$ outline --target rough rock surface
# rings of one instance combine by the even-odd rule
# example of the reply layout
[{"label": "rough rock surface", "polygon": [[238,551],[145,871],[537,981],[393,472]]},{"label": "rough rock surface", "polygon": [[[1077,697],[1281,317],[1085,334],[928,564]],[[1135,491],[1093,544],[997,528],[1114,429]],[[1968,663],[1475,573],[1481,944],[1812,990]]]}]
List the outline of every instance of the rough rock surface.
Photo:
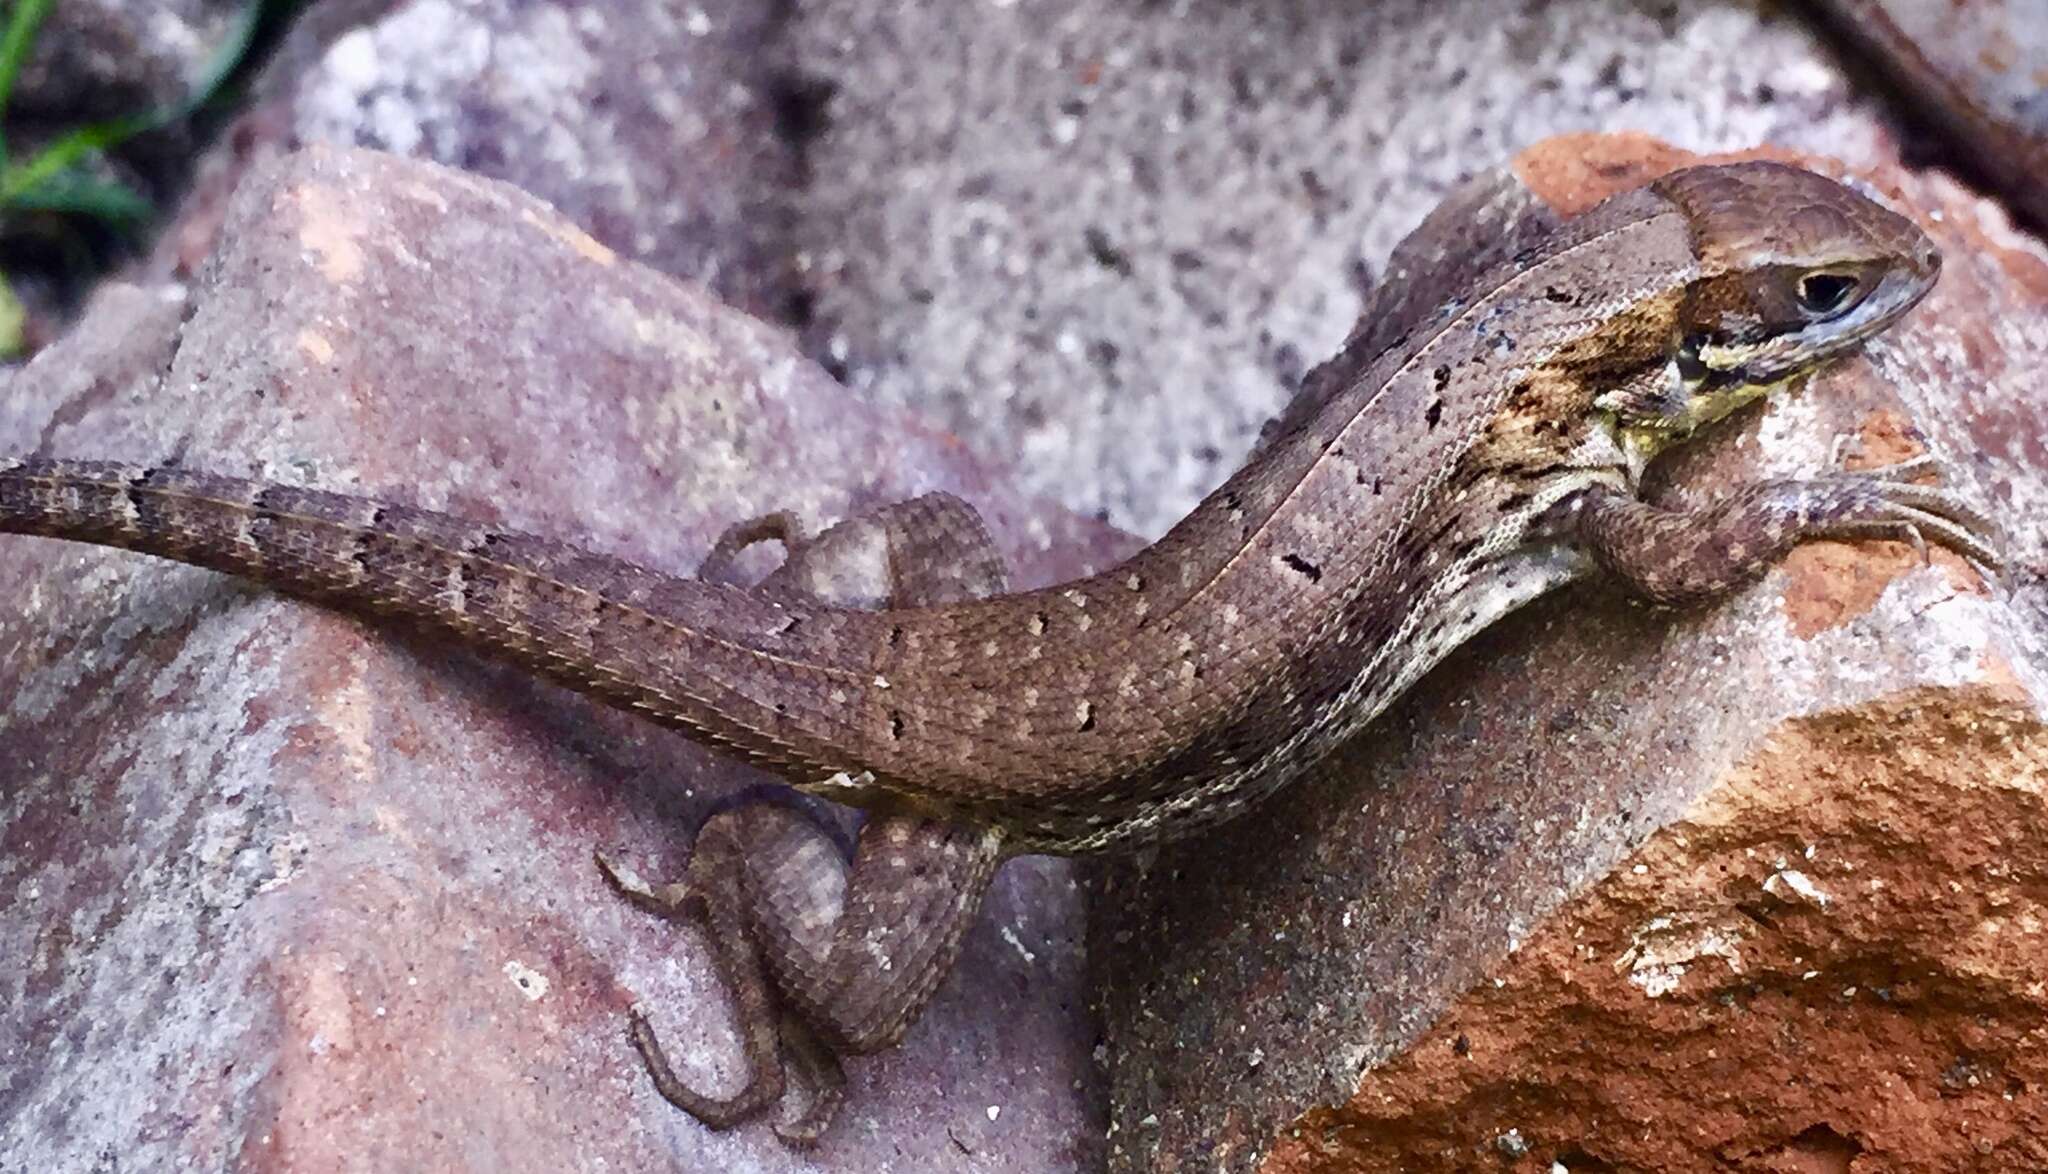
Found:
[{"label": "rough rock surface", "polygon": [[604,5],[441,0],[318,5],[291,35],[256,88],[257,102],[210,160],[193,201],[158,252],[158,271],[192,265],[207,255],[228,194],[250,165],[306,142],[372,147],[505,180],[552,203],[568,219],[616,252],[669,274],[700,282],[732,305],[775,320],[795,312],[798,287],[787,237],[799,162],[790,135],[783,133],[781,83],[765,48],[780,22],[778,6],[753,0],[631,1]]},{"label": "rough rock surface", "polygon": [[[1459,652],[1316,779],[1217,836],[1109,870],[1091,932],[1112,1066],[1112,1169],[1127,1170],[1633,1169],[2039,1169],[2036,1043],[2048,1028],[2036,927],[2047,862],[2032,845],[2048,827],[2048,585],[2039,518],[2048,498],[2038,421],[2048,398],[2048,249],[2010,231],[2000,211],[1944,180],[1879,171],[1879,183],[1933,230],[1948,255],[1942,285],[1904,325],[1800,394],[1745,413],[1668,464],[1659,492],[1697,502],[1731,481],[1825,467],[1839,436],[1852,463],[1940,452],[1962,485],[2013,519],[2010,571],[1995,589],[1941,550],[1925,565],[1903,544],[1811,544],[1731,602],[1656,615],[1592,584],[1531,608]],[[1628,137],[1552,141],[1516,159],[1515,178],[1564,213],[1677,159],[1668,149]]]},{"label": "rough rock surface", "polygon": [[1742,760],[1717,773],[1714,789],[1591,889],[1575,898],[1397,1059],[1369,1073],[1343,1107],[1307,1113],[1262,1168],[1270,1172],[1448,1169],[1567,1170],[1943,1171],[2030,1172],[2048,1169],[2048,1005],[2041,990],[2048,917],[2048,739],[2039,694],[1988,677],[1975,686],[1925,688],[1788,722]]},{"label": "rough rock surface", "polygon": [[[1084,1085],[1093,1037],[1080,987],[1078,895],[1066,865],[1036,860],[1007,868],[951,982],[899,1052],[857,1064],[838,1130],[809,1159],[784,1149],[763,1126],[715,1136],[658,1099],[623,1034],[625,1008],[642,1001],[695,1080],[732,1081],[739,1058],[700,937],[627,908],[599,880],[590,852],[610,848],[652,876],[679,870],[685,835],[715,802],[761,779],[677,738],[440,645],[408,641],[211,574],[118,552],[23,538],[0,539],[0,716],[0,1075],[0,1169],[680,1169],[1065,1170],[1097,1165],[1102,1113]],[[181,298],[117,286],[0,396],[0,451],[189,463],[399,497],[687,570],[727,522],[782,506],[821,520],[942,487],[980,504],[1024,583],[1078,573],[1128,540],[1000,489],[952,438],[851,400],[775,331],[617,256],[537,201],[491,181],[376,154],[316,150],[258,172],[238,197],[206,274]]]},{"label": "rough rock surface", "polygon": [[2048,73],[2048,5],[2031,0],[1823,0],[1843,37],[1866,48],[1906,89],[1916,115],[1954,136],[1932,148],[1940,156],[1956,155],[2006,193],[2038,229],[2048,229]]}]

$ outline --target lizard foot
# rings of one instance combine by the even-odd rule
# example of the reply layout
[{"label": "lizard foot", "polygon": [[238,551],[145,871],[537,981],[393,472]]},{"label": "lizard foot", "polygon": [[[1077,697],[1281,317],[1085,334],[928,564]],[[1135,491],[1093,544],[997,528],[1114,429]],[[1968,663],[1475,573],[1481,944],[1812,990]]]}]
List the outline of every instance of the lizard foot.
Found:
[{"label": "lizard foot", "polygon": [[[824,828],[783,804],[763,801],[720,810],[700,829],[682,882],[654,886],[601,854],[596,860],[608,883],[636,907],[700,927],[711,946],[713,964],[731,997],[748,1070],[747,1084],[732,1096],[712,1096],[678,1078],[646,1013],[633,1009],[628,1035],[662,1097],[715,1130],[738,1124],[782,1100],[790,1069],[809,1093],[807,1105],[775,1130],[789,1145],[809,1145],[825,1132],[844,1096],[843,1056],[871,1053],[897,1043],[949,971],[1003,854],[1002,837],[993,830],[922,816],[875,814],[863,824],[851,863]],[[1003,589],[1004,567],[976,513],[958,498],[933,493],[807,536],[792,512],[773,513],[741,523],[722,534],[701,568],[706,578],[735,578],[737,555],[758,542],[776,540],[786,548],[784,564],[748,590],[798,592],[848,606],[909,606],[983,596]]]}]

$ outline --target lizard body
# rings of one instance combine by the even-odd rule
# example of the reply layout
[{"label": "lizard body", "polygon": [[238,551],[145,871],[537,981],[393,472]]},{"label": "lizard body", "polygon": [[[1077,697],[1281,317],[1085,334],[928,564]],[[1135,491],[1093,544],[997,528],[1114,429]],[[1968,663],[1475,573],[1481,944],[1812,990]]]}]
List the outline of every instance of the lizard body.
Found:
[{"label": "lizard body", "polygon": [[[1837,184],[1779,164],[1692,168],[1608,201],[1497,268],[1325,393],[1164,537],[1117,567],[1079,582],[1009,595],[972,510],[944,498],[908,503],[878,530],[839,529],[806,541],[785,522],[736,528],[730,546],[778,536],[791,553],[783,572],[754,588],[668,576],[575,548],[394,504],[187,471],[37,459],[0,460],[0,529],[125,546],[250,577],[285,591],[456,639],[776,770],[796,786],[876,812],[824,938],[798,926],[815,884],[786,865],[805,833],[781,822],[703,832],[741,881],[725,885],[693,856],[690,885],[661,893],[614,875],[640,903],[708,921],[737,997],[756,1078],[737,1098],[705,1098],[675,1081],[643,1019],[633,1029],[665,1095],[715,1125],[747,1117],[781,1091],[771,1003],[795,1006],[806,1027],[783,1035],[797,1056],[865,1051],[894,1041],[942,976],[996,860],[1018,852],[1085,852],[1185,834],[1238,813],[1352,736],[1457,644],[1527,600],[1604,566],[1652,600],[1706,597],[1750,577],[1803,537],[1870,534],[1931,537],[1989,564],[1991,525],[1949,492],[1907,480],[1926,466],[1753,486],[1706,514],[1670,514],[1636,500],[1642,466],[1664,446],[1860,343],[1901,316],[1934,282],[1940,257],[1916,227]],[[916,848],[944,864],[932,874],[882,876],[869,835],[900,862]],[[850,579],[826,558],[835,544],[867,559]],[[789,1134],[813,1137],[830,1115],[830,1100]],[[950,551],[950,572],[916,553],[917,541]],[[809,1056],[811,1075],[836,1088],[836,1066]]]}]

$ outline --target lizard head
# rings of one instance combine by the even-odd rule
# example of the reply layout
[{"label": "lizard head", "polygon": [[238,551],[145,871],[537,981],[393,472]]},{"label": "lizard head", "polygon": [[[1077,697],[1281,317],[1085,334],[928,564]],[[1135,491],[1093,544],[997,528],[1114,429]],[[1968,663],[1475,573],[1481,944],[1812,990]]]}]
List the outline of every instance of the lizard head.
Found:
[{"label": "lizard head", "polygon": [[1931,289],[1942,265],[1939,250],[1916,225],[1835,181],[1782,163],[1757,161],[1680,169],[1649,185],[1680,211],[1686,220],[1698,269],[1679,309],[1678,338],[1670,375],[1671,391],[1654,417],[1622,420],[1640,447],[1658,448],[1853,349],[1897,320]]}]

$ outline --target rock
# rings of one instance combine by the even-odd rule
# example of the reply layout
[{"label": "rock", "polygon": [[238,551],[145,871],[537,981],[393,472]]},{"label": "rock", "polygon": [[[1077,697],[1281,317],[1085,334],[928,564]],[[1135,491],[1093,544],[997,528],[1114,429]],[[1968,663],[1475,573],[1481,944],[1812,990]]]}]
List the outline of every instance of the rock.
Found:
[{"label": "rock", "polygon": [[2048,9],[2037,0],[1975,0],[1967,5],[1947,0],[1827,0],[1823,5],[1846,40],[1862,46],[1905,88],[1913,114],[1936,123],[1943,134],[1928,149],[1939,157],[1955,155],[2006,194],[2037,230],[2048,229],[2048,77]]},{"label": "rock", "polygon": [[65,0],[50,7],[8,100],[10,121],[23,115],[69,125],[134,115],[180,104],[231,36],[246,5],[243,0]]},{"label": "rock", "polygon": [[752,0],[695,0],[686,6],[642,0],[600,6],[415,0],[393,5],[316,6],[290,36],[255,88],[255,103],[208,161],[194,197],[160,247],[154,272],[188,268],[207,255],[229,194],[250,166],[306,142],[364,146],[436,161],[509,182],[547,201],[609,249],[677,277],[698,281],[735,306],[776,320],[799,312],[795,260],[786,241],[799,162],[793,143],[777,126],[786,98],[767,46],[778,24],[775,6]]},{"label": "rock", "polygon": [[[1943,550],[1927,566],[1904,544],[1809,544],[1732,601],[1675,615],[1650,613],[1593,584],[1531,607],[1452,657],[1319,776],[1220,834],[1107,869],[1091,935],[1112,1073],[1111,1170],[1685,1169],[1846,1169],[1849,1154],[1884,1169],[2040,1169],[2039,1043],[2048,1027],[2034,935],[2048,891],[2048,729],[2048,592],[2040,517],[2048,497],[2038,420],[2048,407],[2048,249],[2006,231],[1999,212],[1945,180],[1886,170],[1876,182],[1934,232],[1948,263],[1929,301],[1859,358],[1674,454],[1656,491],[1696,502],[1739,480],[1824,468],[1840,436],[1852,463],[1880,463],[1931,447],[1964,487],[2012,519],[2009,573],[1995,589]],[[1544,143],[1516,159],[1512,175],[1555,213],[1567,215],[1684,157],[1634,136]]]},{"label": "rock", "polygon": [[[602,847],[654,875],[679,873],[688,833],[712,805],[763,779],[671,735],[441,645],[407,640],[206,572],[98,548],[0,538],[0,746],[0,1122],[0,1169],[175,1168],[799,1169],[809,1165],[760,1126],[716,1136],[658,1098],[623,1033],[626,1008],[644,1002],[693,1079],[730,1083],[739,1057],[700,937],[629,908],[608,891],[590,857]],[[185,463],[394,497],[585,543],[669,570],[688,570],[728,522],[784,506],[821,521],[876,503],[947,488],[981,505],[1022,583],[1068,576],[1121,552],[1129,540],[1003,489],[950,437],[851,399],[774,330],[619,257],[540,202],[497,182],[374,153],[315,149],[256,171],[233,203],[216,256],[183,301],[118,285],[0,396],[0,451]],[[1024,1171],[1097,1165],[1102,1112],[1086,1082],[1093,1035],[1080,989],[1079,897],[1066,864],[1031,860],[1007,868],[953,978],[901,1050],[854,1066],[850,1103],[814,1160],[847,1169],[957,1170],[962,1149]]]},{"label": "rock", "polygon": [[2040,936],[2048,911],[2047,736],[2038,692],[1986,677],[1970,686],[1927,687],[1788,721],[1715,777],[1715,786],[1602,880],[1574,898],[1399,1057],[1366,1075],[1343,1106],[1304,1114],[1262,1167],[1265,1171],[1404,1170],[1478,1165],[1489,1137],[1525,1138],[1529,1160],[1500,1169],[1643,1169],[2036,1171],[2048,1166],[2048,1110],[2033,1092],[2048,1076]]}]

